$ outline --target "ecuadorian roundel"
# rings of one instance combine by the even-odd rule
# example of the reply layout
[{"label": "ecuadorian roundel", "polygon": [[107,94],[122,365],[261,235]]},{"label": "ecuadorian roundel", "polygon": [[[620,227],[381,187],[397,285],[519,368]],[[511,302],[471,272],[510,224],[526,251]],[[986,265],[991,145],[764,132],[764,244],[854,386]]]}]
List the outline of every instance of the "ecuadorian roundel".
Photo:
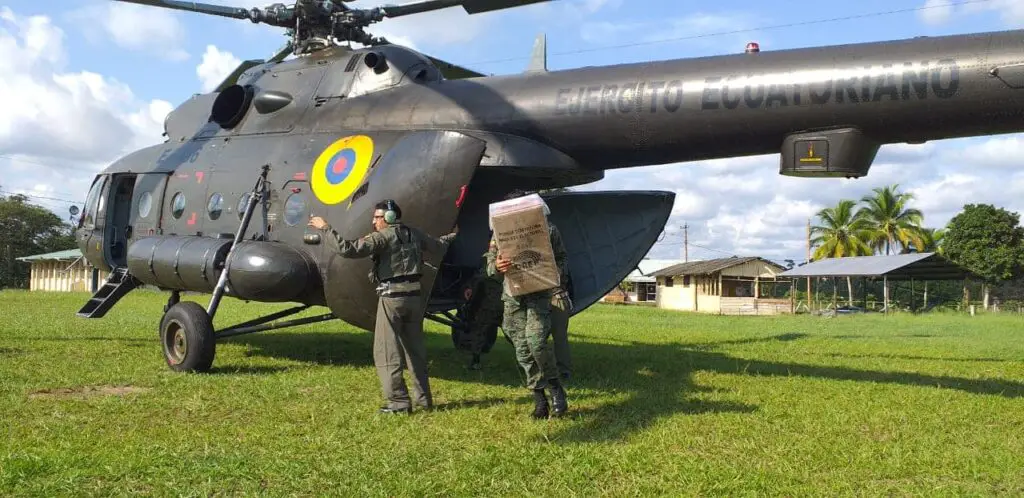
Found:
[{"label": "ecuadorian roundel", "polygon": [[342,138],[334,142],[319,155],[313,166],[311,177],[311,187],[314,194],[322,203],[329,205],[338,204],[351,196],[361,184],[367,173],[373,153],[373,143],[370,137],[363,135],[357,135]]}]

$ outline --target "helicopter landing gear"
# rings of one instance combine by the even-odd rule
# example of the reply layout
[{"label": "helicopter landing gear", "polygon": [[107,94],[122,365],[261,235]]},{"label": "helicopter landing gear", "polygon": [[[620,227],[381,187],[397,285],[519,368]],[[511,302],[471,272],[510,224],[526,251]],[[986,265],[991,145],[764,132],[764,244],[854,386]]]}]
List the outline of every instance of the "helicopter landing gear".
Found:
[{"label": "helicopter landing gear", "polygon": [[173,304],[164,315],[160,325],[160,339],[165,358],[169,367],[173,370],[181,372],[205,372],[209,370],[214,359],[216,339],[211,319],[206,310],[198,303],[186,301]]}]

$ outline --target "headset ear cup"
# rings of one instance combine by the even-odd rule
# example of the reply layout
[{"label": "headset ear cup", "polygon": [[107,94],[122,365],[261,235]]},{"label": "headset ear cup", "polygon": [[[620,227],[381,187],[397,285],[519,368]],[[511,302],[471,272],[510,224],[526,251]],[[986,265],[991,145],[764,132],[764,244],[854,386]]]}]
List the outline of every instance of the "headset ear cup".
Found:
[{"label": "headset ear cup", "polygon": [[396,218],[396,214],[395,212],[391,210],[387,210],[384,214],[384,218],[385,222],[389,224],[393,224],[397,221]]}]

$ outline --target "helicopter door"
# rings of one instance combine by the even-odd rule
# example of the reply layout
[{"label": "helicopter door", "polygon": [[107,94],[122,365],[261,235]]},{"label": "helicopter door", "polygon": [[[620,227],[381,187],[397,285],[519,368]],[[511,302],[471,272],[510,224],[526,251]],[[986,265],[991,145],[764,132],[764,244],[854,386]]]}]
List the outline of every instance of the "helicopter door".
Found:
[{"label": "helicopter door", "polygon": [[89,191],[82,215],[79,228],[80,245],[84,257],[95,263],[99,269],[106,271],[111,270],[103,256],[104,250],[104,232],[108,187],[110,177],[106,175],[100,175],[96,179]]},{"label": "helicopter door", "polygon": [[112,268],[127,267],[127,251],[129,240],[132,236],[132,229],[129,221],[131,216],[133,195],[136,179],[136,174],[115,174],[110,177],[109,188],[106,196],[108,208],[104,221],[103,238],[104,261]]}]

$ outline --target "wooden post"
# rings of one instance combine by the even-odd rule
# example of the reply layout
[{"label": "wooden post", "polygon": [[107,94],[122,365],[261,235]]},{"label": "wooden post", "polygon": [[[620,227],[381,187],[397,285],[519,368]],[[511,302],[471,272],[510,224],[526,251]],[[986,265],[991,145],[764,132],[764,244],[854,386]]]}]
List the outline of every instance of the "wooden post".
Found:
[{"label": "wooden post", "polygon": [[889,313],[889,288],[887,279],[887,275],[883,275],[883,307],[885,311],[885,315]]},{"label": "wooden post", "polygon": [[[811,229],[810,218],[808,218],[807,223],[806,239],[807,245],[807,261],[809,265],[811,262]],[[811,302],[811,278],[809,275],[807,278],[807,289],[808,311],[812,311]]]}]

